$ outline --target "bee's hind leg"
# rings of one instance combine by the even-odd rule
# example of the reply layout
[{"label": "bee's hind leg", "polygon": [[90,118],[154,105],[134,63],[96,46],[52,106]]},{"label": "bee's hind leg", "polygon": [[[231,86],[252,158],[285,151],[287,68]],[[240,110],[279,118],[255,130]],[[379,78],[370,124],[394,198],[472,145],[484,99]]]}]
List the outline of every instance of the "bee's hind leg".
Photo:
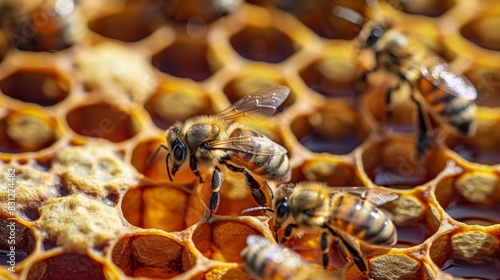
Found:
[{"label": "bee's hind leg", "polygon": [[417,107],[417,114],[418,126],[417,149],[417,159],[421,159],[431,147],[432,145],[431,137],[429,136],[430,132],[430,128],[429,120],[426,114],[424,113],[421,102],[419,101],[412,95],[412,99]]},{"label": "bee's hind leg", "polygon": [[217,167],[216,166],[212,174],[211,184],[212,192],[209,205],[210,211],[209,218],[207,219],[207,223],[212,223],[212,217],[215,213],[219,205],[220,201],[220,195],[219,193],[223,178],[219,168]]},{"label": "bee's hind leg", "polygon": [[[345,239],[342,235],[336,232],[333,228],[326,225],[324,227],[328,229],[330,233],[339,239],[339,244],[341,244],[345,247],[352,257],[356,265],[361,272],[366,275],[368,274],[368,270],[365,262],[360,252],[349,243],[349,240]],[[342,249],[341,252],[342,253],[345,253],[345,250],[342,252]]]},{"label": "bee's hind leg", "polygon": [[[250,189],[252,196],[257,203],[261,206],[266,206],[267,204],[267,199],[264,193],[261,188],[261,185],[246,169],[237,167],[227,163],[225,163],[228,168],[229,169],[234,172],[238,172],[243,173],[244,177],[245,175],[245,180],[249,189]],[[267,188],[271,189],[269,186]]]},{"label": "bee's hind leg", "polygon": [[321,242],[322,256],[322,260],[324,269],[327,269],[329,261],[329,245],[327,237],[328,237],[327,232],[323,232],[321,238]]}]

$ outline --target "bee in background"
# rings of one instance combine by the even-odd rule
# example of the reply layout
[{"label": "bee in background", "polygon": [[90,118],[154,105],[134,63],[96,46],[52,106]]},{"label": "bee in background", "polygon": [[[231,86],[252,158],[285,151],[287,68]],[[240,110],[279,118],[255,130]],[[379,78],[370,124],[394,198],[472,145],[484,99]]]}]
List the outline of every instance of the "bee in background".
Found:
[{"label": "bee in background", "polygon": [[[167,145],[160,145],[149,158],[149,163],[161,148],[167,149],[166,165],[168,176],[171,181],[179,169],[188,166],[194,175],[199,178],[200,183],[204,182],[201,175],[212,173],[211,182],[212,194],[210,200],[210,216],[207,222],[211,223],[212,216],[217,210],[220,198],[219,193],[223,178],[223,172],[230,171],[242,173],[255,201],[262,206],[267,204],[267,199],[261,188],[267,187],[274,197],[273,191],[267,183],[267,180],[285,182],[291,179],[291,173],[287,150],[256,131],[248,128],[237,122],[238,118],[260,114],[270,117],[289,95],[289,88],[282,86],[270,86],[246,96],[219,113],[214,115],[197,116],[182,122],[177,122],[165,131]],[[269,206],[263,208],[269,210]]]},{"label": "bee in background", "polygon": [[[411,97],[417,106],[418,118],[418,130],[417,155],[420,159],[431,146],[430,139],[431,135],[428,116],[424,114],[424,108],[444,124],[463,135],[469,136],[474,134],[476,126],[475,114],[477,109],[474,101],[478,95],[472,83],[464,76],[454,72],[446,61],[433,52],[429,48],[416,38],[393,27],[389,18],[382,16],[380,4],[377,0],[366,0],[374,15],[374,19],[364,25],[358,37],[358,43],[361,50],[369,49],[373,52],[376,63],[376,67],[365,72],[361,80],[360,88],[364,88],[367,78],[373,72],[383,69],[397,76],[400,80],[396,85],[388,89],[386,95],[386,112],[387,120],[391,120],[392,107],[391,102],[393,92],[400,89],[403,83],[410,89]],[[354,23],[359,23],[361,16],[352,10],[337,6],[333,11],[335,15]]]},{"label": "bee in background", "polygon": [[[277,188],[274,206],[275,214],[275,227],[276,239],[278,239],[278,231],[284,223],[288,223],[280,243],[285,243],[290,238],[293,229],[305,232],[321,232],[321,248],[323,252],[323,264],[326,269],[329,261],[328,256],[329,247],[328,242],[328,233],[339,240],[340,252],[344,253],[346,248],[361,272],[367,274],[368,270],[361,253],[353,243],[353,237],[370,244],[391,246],[395,244],[397,240],[395,226],[385,213],[375,206],[397,199],[397,195],[387,190],[380,188],[350,187],[329,187],[323,183],[306,181],[295,184],[282,184]],[[292,219],[295,223],[289,223]]]},{"label": "bee in background", "polygon": [[243,258],[245,270],[253,277],[258,280],[279,279],[316,280],[329,279],[333,280],[338,279],[344,279],[340,272],[330,272],[320,269],[304,260],[296,253],[292,250],[279,244],[273,243],[263,237],[255,235],[250,235],[247,239],[248,246],[243,250],[241,254]]}]

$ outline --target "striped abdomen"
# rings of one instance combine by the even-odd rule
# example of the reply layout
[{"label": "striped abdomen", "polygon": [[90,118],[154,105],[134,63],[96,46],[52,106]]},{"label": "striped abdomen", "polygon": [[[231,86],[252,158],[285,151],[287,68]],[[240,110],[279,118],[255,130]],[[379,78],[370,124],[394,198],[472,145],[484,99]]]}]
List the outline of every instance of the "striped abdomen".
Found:
[{"label": "striped abdomen", "polygon": [[394,225],[390,219],[386,215],[371,202],[354,195],[343,193],[333,197],[332,213],[329,222],[331,225],[359,239],[371,244],[384,245],[394,245],[396,242],[396,233]]},{"label": "striped abdomen", "polygon": [[418,80],[417,87],[418,89],[432,110],[440,115],[444,121],[462,133],[467,134],[471,134],[475,127],[474,123],[477,108],[475,102],[472,100],[465,99],[443,90],[435,86],[423,77]]},{"label": "striped abdomen", "polygon": [[[287,154],[281,151],[282,147],[269,140],[269,144],[266,143],[264,148],[259,142],[255,145],[259,145],[256,150],[258,151],[262,151],[262,154],[256,153],[248,153],[232,151],[228,152],[229,160],[231,163],[239,167],[243,167],[250,171],[251,173],[267,180],[276,181],[289,181],[291,176],[290,163]],[[235,133],[246,136],[247,135],[255,136],[267,139],[266,137],[254,131],[250,130],[236,129]]]},{"label": "striped abdomen", "polygon": [[316,280],[331,279],[329,280],[344,279],[338,275],[337,277],[338,272],[328,272],[318,268],[313,265],[306,262],[296,253],[289,249],[278,244],[272,243],[263,237],[257,236],[248,236],[253,241],[242,252],[245,269],[256,279],[273,279]]}]

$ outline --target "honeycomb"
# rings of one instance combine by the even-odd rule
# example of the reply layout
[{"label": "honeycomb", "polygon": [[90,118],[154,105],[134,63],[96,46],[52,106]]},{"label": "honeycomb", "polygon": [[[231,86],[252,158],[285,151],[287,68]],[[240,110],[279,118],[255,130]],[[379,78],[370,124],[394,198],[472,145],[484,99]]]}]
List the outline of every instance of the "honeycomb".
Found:
[{"label": "honeycomb", "polygon": [[[500,4],[493,0],[420,0],[380,5],[388,10],[396,26],[417,37],[472,81],[478,91],[477,131],[472,137],[463,137],[432,119],[433,128],[440,134],[428,156],[419,161],[415,155],[415,107],[405,94],[396,94],[392,124],[385,123],[384,94],[390,79],[383,73],[372,74],[366,91],[355,99],[355,86],[369,62],[359,59],[355,43],[360,27],[330,13],[334,6],[348,7],[369,18],[372,13],[364,1],[330,1],[256,0],[240,1],[78,0],[0,0],[0,217],[0,279],[165,279],[249,279],[241,254],[249,235],[259,235],[273,241],[272,219],[256,211],[240,216],[241,210],[257,206],[238,174],[227,174],[221,189],[221,204],[211,224],[206,223],[211,190],[207,183],[199,184],[189,172],[178,172],[173,183],[168,180],[163,150],[147,165],[147,159],[159,144],[165,143],[164,132],[172,123],[198,115],[217,113],[245,95],[270,84],[288,85],[292,93],[274,117],[264,120],[243,120],[289,150],[293,182],[306,180],[323,181],[332,186],[382,186],[400,196],[381,207],[392,216],[398,232],[398,244],[392,249],[361,244],[373,279],[444,279],[463,278],[500,279],[500,37],[497,29],[500,23]],[[318,235],[294,236],[287,245],[311,263],[320,266],[321,254]],[[354,265],[346,265],[333,243],[328,271],[340,270],[347,279],[363,279]]]}]

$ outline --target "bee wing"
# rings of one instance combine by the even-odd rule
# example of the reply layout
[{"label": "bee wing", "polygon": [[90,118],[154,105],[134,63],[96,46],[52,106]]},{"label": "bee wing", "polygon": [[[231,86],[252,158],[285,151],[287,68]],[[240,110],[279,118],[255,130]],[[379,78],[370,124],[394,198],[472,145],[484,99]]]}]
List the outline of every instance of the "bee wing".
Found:
[{"label": "bee wing", "polygon": [[448,93],[467,100],[475,100],[477,97],[477,92],[473,84],[464,76],[455,74],[450,68],[449,64],[443,59],[437,56],[433,56],[423,61],[420,66],[420,72],[424,78],[435,86]]},{"label": "bee wing", "polygon": [[329,187],[329,191],[333,194],[336,194],[340,192],[345,192],[359,196],[365,199],[370,201],[376,205],[381,205],[388,202],[396,199],[399,196],[389,190],[378,187],[379,188],[373,187],[368,188],[360,186],[355,186],[353,187]]},{"label": "bee wing", "polygon": [[256,114],[262,114],[266,116],[272,116],[276,110],[284,101],[288,97],[290,90],[288,87],[276,85],[274,86],[270,86],[257,91],[246,96],[236,102],[229,107],[218,113],[217,116],[227,120],[234,119],[240,117],[249,117]]},{"label": "bee wing", "polygon": [[286,154],[287,150],[283,147],[267,138],[254,136],[244,136],[242,137],[235,137],[223,140],[219,140],[210,142],[211,149],[232,150],[232,151],[241,152],[249,154],[260,155],[277,155]]}]

